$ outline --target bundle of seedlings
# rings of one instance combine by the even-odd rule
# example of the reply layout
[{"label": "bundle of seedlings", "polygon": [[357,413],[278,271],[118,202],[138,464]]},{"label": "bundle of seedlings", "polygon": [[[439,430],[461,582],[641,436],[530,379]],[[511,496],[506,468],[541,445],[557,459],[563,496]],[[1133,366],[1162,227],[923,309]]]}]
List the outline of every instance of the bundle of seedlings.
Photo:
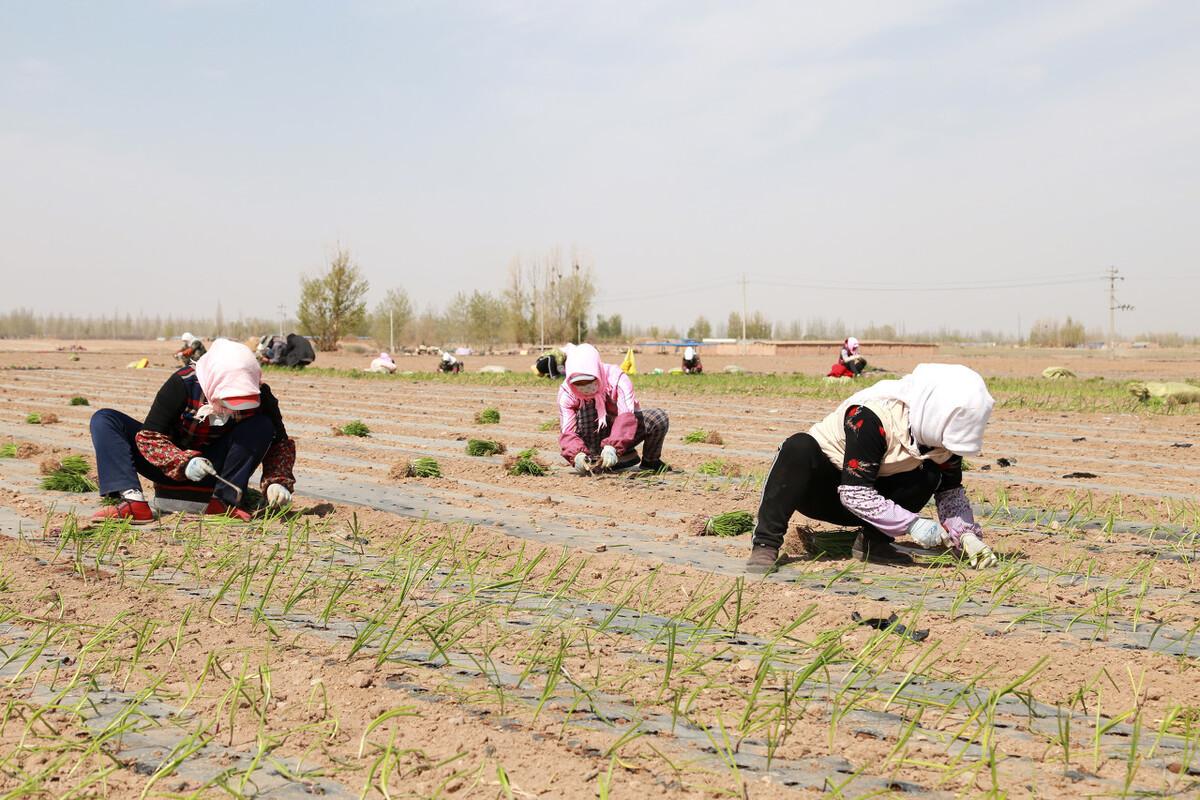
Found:
[{"label": "bundle of seedlings", "polygon": [[853,544],[859,531],[853,530],[837,530],[829,531],[800,528],[799,534],[802,547],[806,554],[814,557],[823,556],[840,559],[851,557]]},{"label": "bundle of seedlings", "polygon": [[365,437],[370,435],[370,429],[366,424],[359,420],[354,420],[340,427],[333,426],[334,435],[343,436]]},{"label": "bundle of seedlings", "polygon": [[522,475],[541,476],[547,474],[548,468],[536,458],[536,449],[531,448],[522,451],[515,456],[506,460],[504,465],[508,474],[516,476]]},{"label": "bundle of seedlings", "polygon": [[551,419],[543,422],[539,427],[539,431],[551,431],[559,428],[560,424],[558,420]]},{"label": "bundle of seedlings", "polygon": [[41,487],[47,490],[79,493],[97,491],[98,485],[87,475],[91,465],[81,456],[67,456],[60,461],[51,459],[42,462],[40,466],[44,477],[41,482]]},{"label": "bundle of seedlings", "polygon": [[706,475],[724,477],[738,477],[742,475],[742,470],[739,464],[726,462],[720,459],[715,459],[701,464],[696,469],[697,473]]},{"label": "bundle of seedlings", "polygon": [[704,536],[737,536],[751,531],[754,526],[754,517],[750,512],[738,510],[728,512],[705,518],[704,516],[698,519],[694,534]]},{"label": "bundle of seedlings", "polygon": [[394,479],[415,477],[422,478],[431,478],[442,477],[440,466],[433,457],[419,457],[409,461],[394,463],[389,471],[389,477]]},{"label": "bundle of seedlings", "polygon": [[705,443],[719,445],[724,444],[723,438],[719,432],[700,429],[687,433],[683,438],[684,443]]},{"label": "bundle of seedlings", "polygon": [[71,406],[90,406],[89,400],[85,397],[79,396],[75,396],[70,399],[68,404]]},{"label": "bundle of seedlings", "polygon": [[40,424],[45,425],[58,423],[60,421],[58,416],[52,413],[42,413],[34,412],[27,415],[25,422],[28,424]]},{"label": "bundle of seedlings", "polygon": [[498,424],[500,421],[500,414],[497,409],[488,407],[478,412],[475,416],[475,422],[479,424]]},{"label": "bundle of seedlings", "polygon": [[504,444],[492,440],[468,439],[465,450],[468,455],[477,457],[490,456],[504,453],[506,449]]},{"label": "bundle of seedlings", "polygon": [[0,447],[0,458],[8,458],[27,459],[42,452],[41,446],[28,442],[8,442]]}]

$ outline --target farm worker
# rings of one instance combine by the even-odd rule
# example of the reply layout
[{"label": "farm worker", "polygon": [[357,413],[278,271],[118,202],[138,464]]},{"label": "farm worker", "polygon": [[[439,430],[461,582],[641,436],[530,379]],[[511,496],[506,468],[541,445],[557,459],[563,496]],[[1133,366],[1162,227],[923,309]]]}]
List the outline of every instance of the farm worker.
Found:
[{"label": "farm worker", "polygon": [[539,376],[555,379],[562,377],[562,371],[566,356],[562,349],[555,348],[540,356],[532,367],[532,371]]},{"label": "farm worker", "polygon": [[642,409],[635,396],[631,379],[617,365],[603,364],[595,346],[584,344],[568,347],[565,368],[566,377],[558,392],[560,423],[559,443],[562,455],[581,474],[589,474],[597,467],[605,469],[631,465],[637,458],[636,445],[642,444],[640,468],[656,472],[668,469],[661,459],[662,446],[669,428],[669,416],[663,409]]},{"label": "farm worker", "polygon": [[452,373],[456,374],[461,372],[463,368],[463,363],[452,354],[443,350],[438,366],[439,371],[445,373]]},{"label": "farm worker", "polygon": [[241,343],[219,338],[194,367],[183,367],[171,375],[159,390],[143,424],[114,409],[101,409],[94,414],[89,425],[96,454],[100,494],[118,502],[95,513],[92,520],[123,519],[139,525],[154,520],[154,515],[143,494],[138,475],[207,503],[206,514],[225,514],[246,521],[251,516],[236,506],[236,492],[213,477],[214,472],[244,492],[251,474],[262,464],[262,489],[270,506],[285,506],[291,499],[296,446],[285,430],[278,402],[267,384],[261,383],[261,369],[252,351]]},{"label": "farm worker", "polygon": [[204,346],[200,339],[194,336],[190,332],[186,332],[179,337],[183,345],[181,349],[175,352],[174,357],[184,366],[189,366],[195,363],[206,351]]},{"label": "farm worker", "polygon": [[367,371],[375,373],[383,373],[394,374],[397,368],[395,363],[391,356],[385,352],[381,352],[377,358],[373,359]]},{"label": "farm worker", "polygon": [[689,346],[685,348],[682,363],[682,369],[685,374],[702,374],[703,368],[700,357],[694,347]]},{"label": "farm worker", "polygon": [[829,377],[856,377],[862,373],[867,363],[864,357],[859,352],[859,341],[854,337],[847,337],[843,343],[837,363],[833,366],[828,374]]},{"label": "farm worker", "polygon": [[[772,572],[792,513],[799,512],[807,517],[839,525],[863,526],[852,547],[856,558],[892,564],[911,563],[911,557],[892,546],[895,539],[907,534],[924,548],[945,544],[965,552],[975,567],[995,564],[995,557],[982,541],[982,530],[975,521],[962,482],[962,457],[981,453],[984,430],[994,404],[981,376],[962,365],[921,364],[903,379],[882,381],[851,396],[809,431],[795,434],[781,444],[764,486],[747,570],[754,572]],[[940,522],[918,515],[933,496]]]}]

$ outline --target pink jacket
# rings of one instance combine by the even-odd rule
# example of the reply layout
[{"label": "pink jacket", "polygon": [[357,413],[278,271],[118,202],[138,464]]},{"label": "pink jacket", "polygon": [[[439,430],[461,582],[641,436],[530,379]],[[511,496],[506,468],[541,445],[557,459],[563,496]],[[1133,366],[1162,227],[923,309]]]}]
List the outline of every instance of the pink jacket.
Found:
[{"label": "pink jacket", "polygon": [[[607,416],[608,434],[601,442],[601,446],[612,445],[620,455],[628,451],[636,436],[637,422],[634,412],[640,409],[630,378],[618,366],[600,363],[600,384]],[[585,403],[594,401],[582,398],[574,391],[569,382],[570,371],[557,393],[560,416],[560,433],[559,442],[562,455],[570,463],[579,452],[586,452],[587,448],[577,431],[576,413]]]}]

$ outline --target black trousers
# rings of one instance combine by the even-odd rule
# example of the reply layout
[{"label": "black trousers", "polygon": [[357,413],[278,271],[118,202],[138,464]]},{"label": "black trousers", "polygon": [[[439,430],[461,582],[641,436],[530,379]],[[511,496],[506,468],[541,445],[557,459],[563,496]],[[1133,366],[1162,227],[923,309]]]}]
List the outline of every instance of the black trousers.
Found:
[{"label": "black trousers", "polygon": [[[866,523],[842,505],[837,490],[841,482],[841,470],[833,465],[810,434],[805,432],[792,435],[781,445],[764,486],[753,539],[754,545],[781,546],[792,514],[798,512],[809,518],[839,525],[863,527]],[[921,468],[877,479],[873,486],[879,493],[907,510],[917,513],[929,502],[941,482],[939,467],[929,462],[923,462]]]}]

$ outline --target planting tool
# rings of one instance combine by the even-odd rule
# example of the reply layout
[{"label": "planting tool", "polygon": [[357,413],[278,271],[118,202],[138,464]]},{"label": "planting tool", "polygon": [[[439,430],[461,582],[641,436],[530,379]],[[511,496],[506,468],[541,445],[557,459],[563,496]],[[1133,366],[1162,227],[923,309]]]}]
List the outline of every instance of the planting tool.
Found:
[{"label": "planting tool", "polygon": [[204,472],[234,491],[235,495],[235,501],[234,505],[240,505],[243,493],[241,489],[225,479],[217,473],[215,467],[211,466],[210,462],[205,461],[202,468]]}]

